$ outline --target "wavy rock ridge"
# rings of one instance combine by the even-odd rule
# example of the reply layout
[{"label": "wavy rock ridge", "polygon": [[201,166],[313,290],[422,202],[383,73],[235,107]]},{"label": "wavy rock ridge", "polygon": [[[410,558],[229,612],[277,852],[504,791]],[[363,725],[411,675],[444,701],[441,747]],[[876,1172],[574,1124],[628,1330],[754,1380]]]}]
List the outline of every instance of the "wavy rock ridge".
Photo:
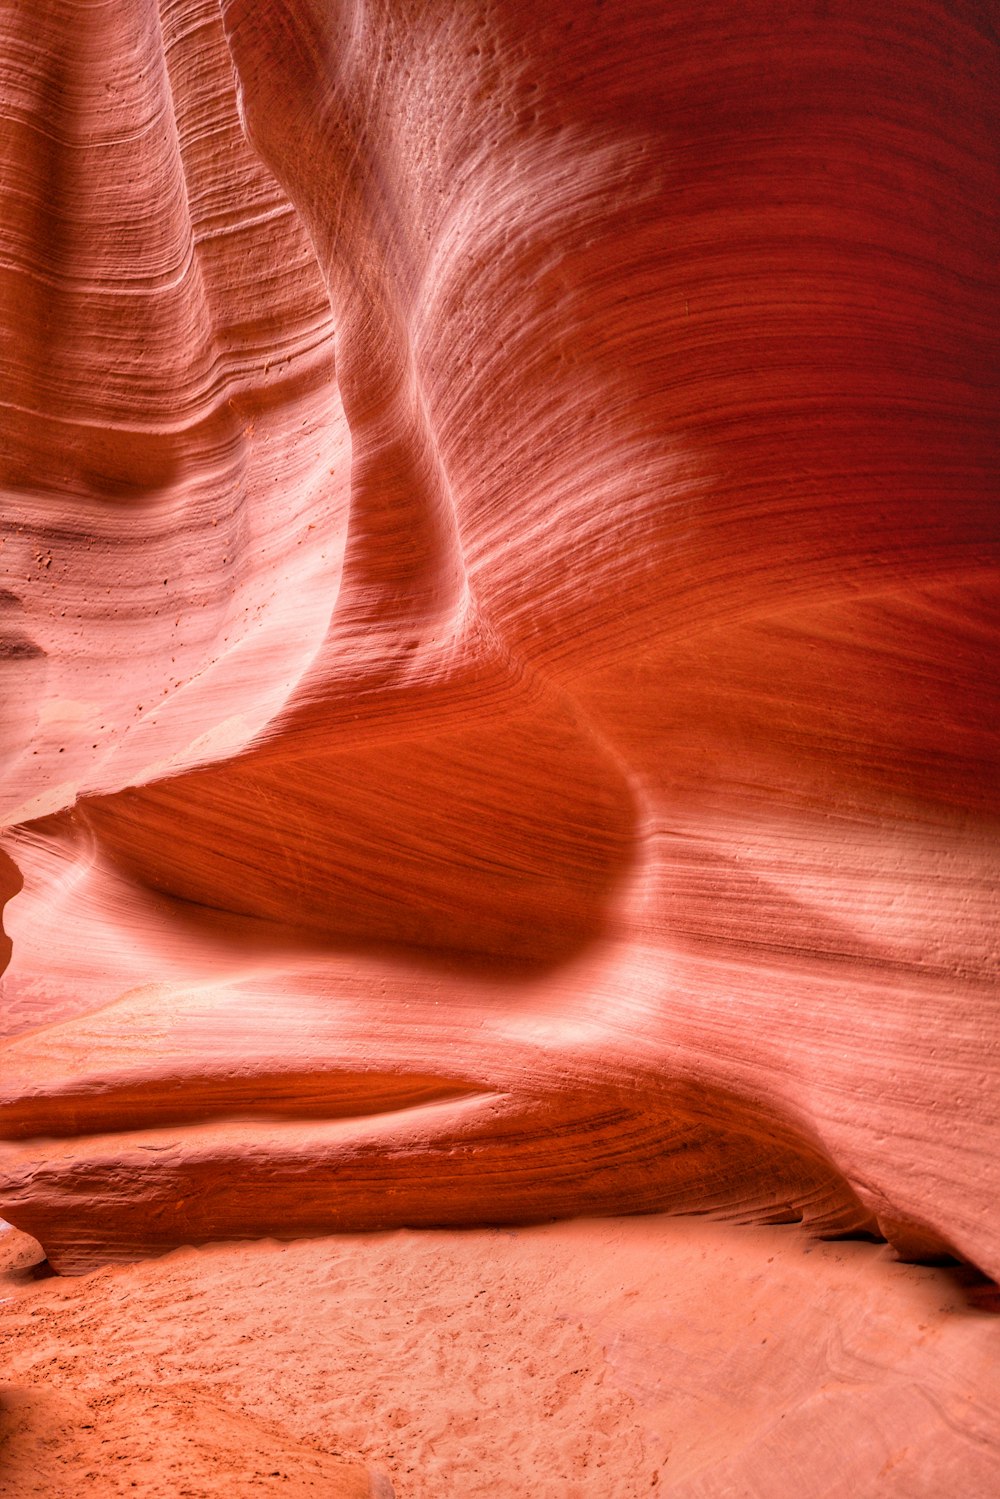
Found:
[{"label": "wavy rock ridge", "polygon": [[364,3],[59,0],[41,19],[9,0],[0,7],[2,395],[4,810],[9,855],[0,1210],[68,1270],[214,1238],[664,1209],[884,1235],[909,1255],[955,1254],[999,1276],[996,952],[996,159],[989,149],[997,38],[979,5],[701,7]]}]

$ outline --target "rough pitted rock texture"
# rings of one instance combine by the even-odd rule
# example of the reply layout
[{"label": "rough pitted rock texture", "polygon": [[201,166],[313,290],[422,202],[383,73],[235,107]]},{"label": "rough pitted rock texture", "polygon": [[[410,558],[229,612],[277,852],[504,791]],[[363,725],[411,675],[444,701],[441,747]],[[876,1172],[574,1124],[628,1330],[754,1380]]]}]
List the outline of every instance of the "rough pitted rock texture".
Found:
[{"label": "rough pitted rock texture", "polygon": [[907,1255],[953,1254],[1000,1275],[996,926],[996,40],[988,7],[973,3],[488,3],[165,0],[2,2],[0,15],[3,580],[3,780],[8,904],[1,1211],[68,1270],[213,1239],[663,1210],[885,1235]]}]

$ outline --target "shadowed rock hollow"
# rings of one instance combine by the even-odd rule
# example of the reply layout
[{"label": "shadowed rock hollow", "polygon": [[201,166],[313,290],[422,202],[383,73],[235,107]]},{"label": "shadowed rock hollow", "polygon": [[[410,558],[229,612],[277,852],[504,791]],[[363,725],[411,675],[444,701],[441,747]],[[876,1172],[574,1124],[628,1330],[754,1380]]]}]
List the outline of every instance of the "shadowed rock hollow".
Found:
[{"label": "shadowed rock hollow", "polygon": [[910,1256],[952,1254],[1000,1275],[996,942],[995,35],[981,5],[478,4],[52,0],[41,12],[6,0],[0,6],[3,581],[3,788],[7,859],[1,1211],[68,1271],[215,1239],[665,1210],[885,1236]]}]

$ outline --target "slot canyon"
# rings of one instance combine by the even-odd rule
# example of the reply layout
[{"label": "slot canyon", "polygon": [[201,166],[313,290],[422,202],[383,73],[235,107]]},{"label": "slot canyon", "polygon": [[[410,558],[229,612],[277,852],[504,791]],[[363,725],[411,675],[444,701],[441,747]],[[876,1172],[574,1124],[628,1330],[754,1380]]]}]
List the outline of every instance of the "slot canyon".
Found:
[{"label": "slot canyon", "polygon": [[994,1499],[1000,1491],[1000,1197],[998,431],[1000,10],[988,0],[0,0],[0,898],[3,902],[0,1080],[0,1495],[321,1499],[634,1499]]}]

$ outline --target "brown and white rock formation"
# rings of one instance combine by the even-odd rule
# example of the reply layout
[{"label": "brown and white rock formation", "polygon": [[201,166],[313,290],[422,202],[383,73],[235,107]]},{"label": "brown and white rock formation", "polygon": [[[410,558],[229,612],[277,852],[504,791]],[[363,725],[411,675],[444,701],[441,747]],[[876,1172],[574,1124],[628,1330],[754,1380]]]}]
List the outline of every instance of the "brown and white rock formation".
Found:
[{"label": "brown and white rock formation", "polygon": [[1,1211],[68,1269],[216,1238],[666,1209],[884,1234],[909,1255],[955,1254],[1000,1275],[996,862],[996,35],[979,4],[579,4],[162,0],[25,6],[0,3],[3,582],[4,812],[9,853]]}]

